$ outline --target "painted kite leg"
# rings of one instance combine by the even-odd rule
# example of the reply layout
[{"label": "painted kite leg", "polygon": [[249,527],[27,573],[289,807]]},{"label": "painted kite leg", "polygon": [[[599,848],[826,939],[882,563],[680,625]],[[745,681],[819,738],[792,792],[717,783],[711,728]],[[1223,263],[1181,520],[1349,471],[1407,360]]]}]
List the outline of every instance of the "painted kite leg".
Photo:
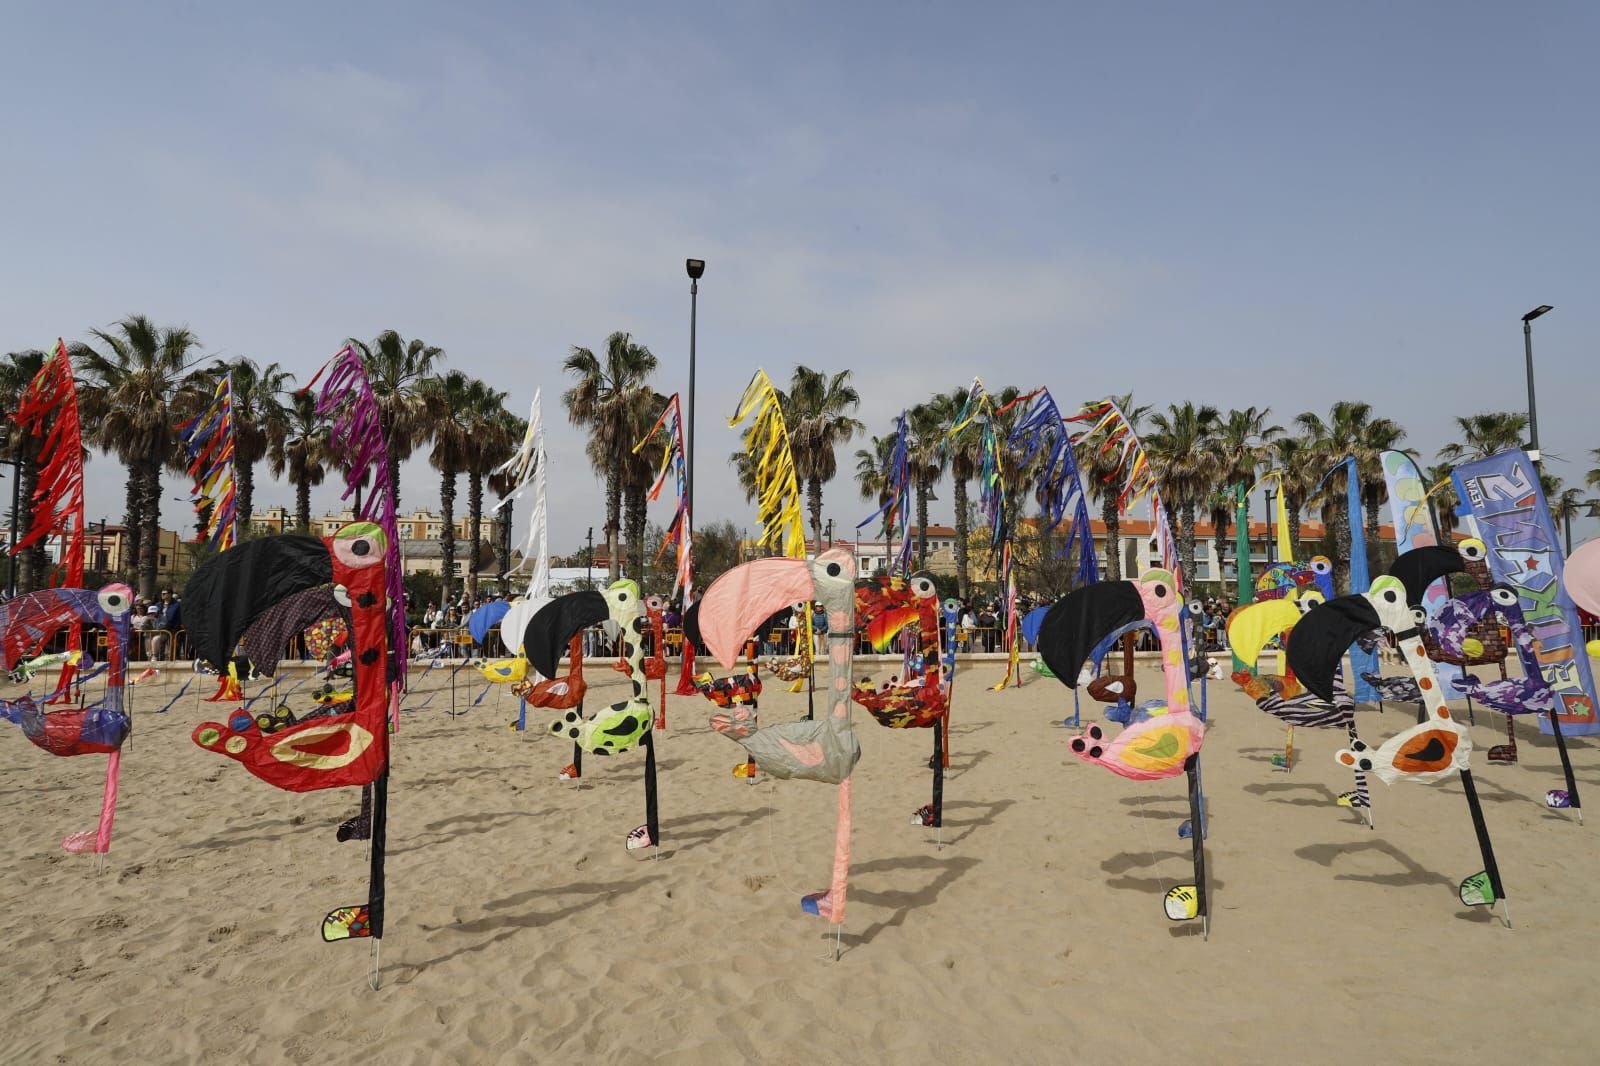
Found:
[{"label": "painted kite leg", "polygon": [[363,786],[359,813],[354,817],[340,824],[336,832],[336,838],[339,843],[353,840],[367,840],[372,836],[374,813],[373,785]]},{"label": "painted kite leg", "polygon": [[807,895],[802,898],[802,910],[807,913],[817,915],[836,927],[835,962],[839,957],[839,937],[845,917],[850,848],[852,776],[844,779],[839,786],[835,852],[830,887],[826,892]]},{"label": "painted kite leg", "polygon": [[[944,779],[945,753],[943,747],[942,729],[938,725],[933,728],[934,740],[933,746],[935,767],[933,776],[931,814],[932,826],[937,830],[942,829],[942,799]],[[938,839],[942,848],[942,834],[936,833]]]},{"label": "painted kite leg", "polygon": [[[1501,881],[1490,838],[1470,770],[1465,768],[1460,771],[1461,780],[1471,815],[1485,870],[1463,880],[1458,891],[1460,900],[1469,906],[1488,904],[1492,907],[1496,901],[1504,902],[1506,897]],[[1509,929],[1511,925],[1508,908],[1503,908],[1503,917]]]},{"label": "painted kite leg", "polygon": [[1546,795],[1546,805],[1554,809],[1569,808],[1575,810],[1580,826],[1582,823],[1581,804],[1569,755],[1556,708],[1551,710],[1550,715],[1552,730],[1556,740],[1567,787],[1565,791],[1559,790],[1549,790]]},{"label": "painted kite leg", "polygon": [[120,770],[120,749],[110,752],[103,793],[102,810],[96,831],[78,831],[67,836],[62,843],[63,850],[73,853],[91,852],[103,856],[109,849],[117,799]]},{"label": "painted kite leg", "polygon": [[1169,919],[1180,921],[1200,917],[1202,921],[1203,938],[1209,939],[1209,917],[1204,850],[1204,817],[1199,768],[1199,752],[1189,756],[1185,762],[1190,810],[1190,822],[1197,830],[1191,834],[1194,881],[1193,885],[1178,885],[1168,891],[1163,900],[1164,911]]},{"label": "painted kite leg", "polygon": [[655,853],[655,858],[659,859],[660,851],[660,838],[657,796],[657,769],[654,740],[654,730],[645,732],[644,743],[646,749],[645,782],[646,814],[646,825],[650,843]]}]

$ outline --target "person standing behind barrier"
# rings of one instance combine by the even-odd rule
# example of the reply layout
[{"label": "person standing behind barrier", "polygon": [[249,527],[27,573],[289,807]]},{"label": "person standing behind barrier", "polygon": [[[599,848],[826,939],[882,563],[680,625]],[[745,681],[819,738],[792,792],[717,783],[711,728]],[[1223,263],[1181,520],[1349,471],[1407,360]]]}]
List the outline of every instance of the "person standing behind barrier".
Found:
[{"label": "person standing behind barrier", "polygon": [[150,640],[149,633],[154,626],[160,608],[141,600],[136,603],[133,616],[130,623],[134,635],[131,659],[146,659],[150,656],[147,647]]},{"label": "person standing behind barrier", "polygon": [[182,628],[181,601],[168,589],[164,589],[161,594],[161,610],[156,628],[166,631],[154,638],[161,646],[155,657],[164,660],[169,659],[176,650],[175,646]]}]

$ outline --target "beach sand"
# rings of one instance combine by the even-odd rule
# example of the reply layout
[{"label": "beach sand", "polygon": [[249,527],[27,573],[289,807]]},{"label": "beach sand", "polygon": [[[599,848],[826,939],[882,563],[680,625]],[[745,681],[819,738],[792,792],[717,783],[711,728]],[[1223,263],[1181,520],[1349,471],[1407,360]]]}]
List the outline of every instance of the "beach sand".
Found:
[{"label": "beach sand", "polygon": [[[1067,754],[1071,692],[1030,672],[1022,690],[986,691],[1003,670],[986,662],[958,676],[942,848],[909,817],[928,798],[930,734],[884,730],[861,711],[848,919],[837,963],[825,924],[800,912],[799,896],[827,887],[837,790],[810,782],[733,779],[741,748],[707,730],[708,702],[671,696],[658,748],[663,847],[659,861],[624,852],[623,836],[643,820],[642,753],[589,761],[582,790],[555,780],[572,749],[552,737],[507,731],[516,703],[496,694],[452,721],[442,671],[414,672],[414,694],[394,746],[382,990],[367,989],[367,943],[322,944],[318,928],[329,908],[366,900],[365,845],[336,843],[333,828],[356,809],[355,790],[296,794],[275,790],[188,739],[220,706],[195,702],[202,680],[168,714],[154,715],[184,677],[135,690],[135,732],[125,755],[115,839],[104,871],[57,846],[65,833],[94,825],[105,758],[50,758],[8,725],[0,729],[0,942],[4,947],[0,1061],[28,1063],[934,1062],[1249,1063],[1594,1062],[1600,1022],[1587,1016],[1600,930],[1590,910],[1600,883],[1599,829],[1542,806],[1544,790],[1562,785],[1554,744],[1521,722],[1521,765],[1488,765],[1483,752],[1505,736],[1501,717],[1478,710],[1473,765],[1515,922],[1458,903],[1456,882],[1482,867],[1460,784],[1374,786],[1376,829],[1333,801],[1352,781],[1332,760],[1343,733],[1299,729],[1292,773],[1271,767],[1285,731],[1227,682],[1212,682],[1203,774],[1210,813],[1211,936],[1163,917],[1163,890],[1191,876],[1183,779],[1133,783]],[[767,724],[800,716],[806,703],[769,680],[760,713]],[[1395,706],[1358,718],[1369,743],[1399,731],[1414,715]],[[1573,742],[1580,786],[1600,801],[1596,744]],[[623,697],[622,678],[592,666],[590,703]],[[460,674],[459,708],[483,689]],[[1141,667],[1142,693],[1160,692],[1159,674]]]}]

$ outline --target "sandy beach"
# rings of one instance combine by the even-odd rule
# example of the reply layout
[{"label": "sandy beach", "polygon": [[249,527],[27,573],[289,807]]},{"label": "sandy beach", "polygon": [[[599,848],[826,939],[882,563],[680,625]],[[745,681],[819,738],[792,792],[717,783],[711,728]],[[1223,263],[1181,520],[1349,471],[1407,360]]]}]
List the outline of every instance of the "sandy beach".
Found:
[{"label": "sandy beach", "polygon": [[[1227,682],[1211,682],[1204,778],[1210,813],[1211,939],[1162,915],[1163,890],[1189,877],[1183,779],[1137,784],[1068,756],[1069,690],[1028,673],[1024,689],[988,692],[1002,668],[985,662],[958,676],[942,847],[909,817],[927,799],[929,734],[883,730],[860,712],[853,869],[842,959],[798,897],[826,886],[836,791],[810,782],[733,779],[739,748],[707,730],[704,699],[671,697],[659,748],[663,854],[642,860],[624,851],[623,836],[643,819],[642,754],[591,761],[581,791],[555,779],[571,748],[536,732],[509,732],[515,701],[495,694],[452,721],[442,671],[414,672],[412,705],[395,740],[389,835],[389,907],[381,991],[366,988],[367,945],[320,943],[323,913],[366,898],[365,846],[335,842],[333,827],[355,810],[355,791],[283,794],[191,743],[189,732],[219,706],[194,701],[203,679],[169,713],[157,715],[185,676],[136,689],[114,844],[104,871],[57,846],[64,833],[90,826],[98,810],[105,759],[47,757],[12,727],[0,728],[1,902],[7,995],[0,1009],[0,1061],[24,1063],[667,1062],[1344,1062],[1370,1056],[1405,1062],[1588,1062],[1600,1030],[1582,1006],[1600,935],[1586,908],[1600,875],[1599,829],[1541,804],[1561,774],[1552,742],[1520,723],[1521,764],[1489,766],[1482,752],[1505,736],[1501,717],[1478,710],[1473,765],[1515,922],[1458,903],[1455,883],[1481,866],[1460,786],[1374,785],[1376,829],[1333,801],[1351,782],[1333,760],[1340,733],[1299,730],[1292,773],[1271,766],[1285,731]],[[1406,707],[1360,714],[1362,735],[1381,740],[1413,720]],[[803,715],[805,701],[769,682],[760,712],[767,722]],[[1573,743],[1580,787],[1600,795],[1594,744]],[[595,669],[590,701],[622,698],[624,680]],[[482,690],[460,674],[459,709]],[[1159,674],[1142,667],[1141,688],[1158,693]]]}]

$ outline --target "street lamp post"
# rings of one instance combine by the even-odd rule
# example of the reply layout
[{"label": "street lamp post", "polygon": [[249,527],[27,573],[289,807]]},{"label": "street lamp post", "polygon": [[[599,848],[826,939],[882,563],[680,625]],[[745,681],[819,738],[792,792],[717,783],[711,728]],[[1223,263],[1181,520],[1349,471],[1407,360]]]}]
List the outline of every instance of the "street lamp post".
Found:
[{"label": "street lamp post", "polygon": [[1540,305],[1523,316],[1528,397],[1529,442],[1534,462],[1539,465],[1541,459],[1537,423],[1532,345],[1531,340],[1531,322],[1554,309],[1549,305]]},{"label": "street lamp post", "polygon": [[697,259],[686,259],[686,272],[691,281],[691,305],[689,371],[687,414],[687,455],[686,492],[688,533],[692,536],[694,511],[695,441],[696,339],[698,281],[703,275],[706,261]]},{"label": "street lamp post", "polygon": [[826,534],[829,548],[833,548],[833,540],[834,520],[830,518],[826,523]]},{"label": "street lamp post", "polygon": [[586,582],[588,590],[593,591],[593,554],[594,530],[592,526],[588,528],[587,539],[588,545]]},{"label": "street lamp post", "polygon": [[[1566,555],[1570,557],[1573,550],[1572,541],[1571,520],[1572,514],[1570,510],[1564,509],[1563,517],[1565,538]],[[1600,499],[1592,499],[1579,502],[1589,505],[1585,517],[1594,518],[1600,518]]]}]

